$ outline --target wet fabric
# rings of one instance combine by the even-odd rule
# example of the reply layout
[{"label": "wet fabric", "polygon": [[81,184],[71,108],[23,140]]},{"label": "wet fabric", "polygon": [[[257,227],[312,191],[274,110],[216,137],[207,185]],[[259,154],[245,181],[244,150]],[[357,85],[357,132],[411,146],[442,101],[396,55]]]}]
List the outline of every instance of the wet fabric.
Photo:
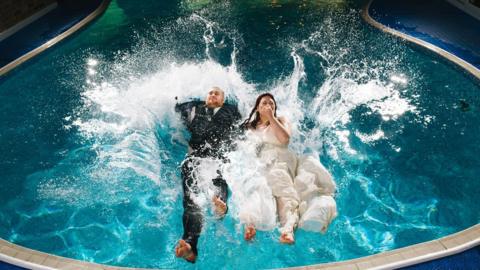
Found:
[{"label": "wet fabric", "polygon": [[[238,217],[243,224],[253,224],[257,229],[267,230],[272,228],[272,211],[277,214],[281,232],[292,232],[297,226],[306,230],[320,232],[325,232],[331,222],[337,215],[336,203],[334,197],[336,186],[332,177],[316,157],[308,156],[298,156],[280,143],[268,127],[247,132],[248,144],[255,144],[256,155],[260,165],[255,168],[257,172],[252,176],[257,178],[256,182],[246,180],[244,185],[248,186],[248,190],[242,189],[245,194]],[[234,198],[242,198],[242,196],[234,196]]]},{"label": "wet fabric", "polygon": [[309,231],[315,231],[325,233],[329,225],[337,215],[337,210],[336,203],[333,196],[336,190],[336,185],[331,175],[323,166],[318,159],[311,156],[305,156],[298,158],[297,174],[294,180],[294,185],[300,199],[299,208],[299,212],[300,218],[298,227]]},{"label": "wet fabric", "polygon": [[[184,229],[183,239],[191,245],[193,253],[198,254],[197,245],[204,221],[203,210],[199,202],[195,200],[201,194],[208,194],[208,197],[218,196],[223,202],[227,203],[228,187],[220,172],[221,163],[225,162],[224,153],[229,150],[232,132],[235,126],[234,125],[241,117],[236,106],[225,104],[216,112],[212,109],[207,108],[204,102],[200,101],[192,101],[176,105],[175,110],[180,113],[181,117],[191,134],[189,142],[190,152],[182,164],[183,195],[183,203],[184,211],[182,220]],[[210,173],[216,174],[209,180],[201,179],[201,171],[206,169]],[[215,192],[210,195],[208,191],[213,189],[207,187],[213,184]],[[205,165],[204,163],[209,161],[213,162],[216,166]]]},{"label": "wet fabric", "polygon": [[180,104],[177,104],[175,108],[177,112],[180,112],[182,118],[192,136],[189,141],[189,145],[197,156],[220,156],[231,149],[227,146],[231,145],[232,140],[231,136],[235,128],[234,125],[241,117],[236,106],[228,104],[224,104],[214,115],[213,111],[209,111],[204,102],[200,101],[193,101]]},{"label": "wet fabric", "polygon": [[[200,175],[202,174],[199,170],[202,165],[206,166],[204,158],[196,157],[191,155],[186,158],[182,164],[183,194],[183,203],[184,211],[182,219],[183,223],[184,231],[182,238],[191,245],[192,251],[196,254],[198,253],[197,248],[198,239],[201,233],[202,227],[204,220],[203,214],[205,210],[200,207],[200,203],[195,200],[202,192],[209,194],[208,190],[213,190],[212,196],[218,196],[223,202],[227,202],[228,192],[228,186],[220,173],[219,160],[210,160],[217,166],[210,167],[216,175],[216,177],[211,179],[209,184],[206,179],[202,179]],[[212,184],[215,188],[210,188]]]}]

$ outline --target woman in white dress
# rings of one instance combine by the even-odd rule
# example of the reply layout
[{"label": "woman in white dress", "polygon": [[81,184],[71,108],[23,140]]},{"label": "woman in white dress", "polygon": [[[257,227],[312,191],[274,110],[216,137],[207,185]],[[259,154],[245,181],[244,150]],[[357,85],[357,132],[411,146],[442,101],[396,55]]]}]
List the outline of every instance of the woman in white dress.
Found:
[{"label": "woman in white dress", "polygon": [[[297,225],[299,219],[298,208],[300,200],[295,189],[293,180],[295,176],[297,161],[295,154],[288,150],[288,146],[291,132],[290,125],[285,117],[277,117],[276,112],[276,103],[273,95],[266,93],[258,96],[255,106],[247,120],[243,123],[243,127],[249,130],[249,134],[256,136],[260,143],[258,151],[258,155],[260,159],[265,165],[265,176],[268,184],[275,199],[280,225],[280,242],[290,244],[294,242],[294,231]],[[245,233],[245,239],[250,240],[255,236],[256,229],[254,223],[246,224]]]},{"label": "woman in white dress", "polygon": [[[247,130],[247,136],[258,144],[257,155],[263,165],[262,173],[266,179],[270,192],[263,192],[264,202],[273,196],[276,203],[276,208],[280,225],[280,243],[293,244],[295,240],[294,233],[297,226],[312,231],[325,232],[328,226],[337,215],[336,203],[333,198],[336,188],[335,182],[327,170],[323,167],[318,159],[311,156],[299,157],[288,149],[291,133],[290,124],[287,119],[276,114],[277,106],[273,95],[266,93],[258,97],[255,105],[248,118],[241,126]],[[257,205],[264,210],[251,210],[253,207],[246,207],[240,216],[241,220],[245,225],[245,240],[251,240],[256,235],[256,228],[261,228],[259,218],[251,218],[259,215],[259,211],[275,208],[275,205],[269,208]],[[257,189],[257,196],[259,191],[264,189]]]}]

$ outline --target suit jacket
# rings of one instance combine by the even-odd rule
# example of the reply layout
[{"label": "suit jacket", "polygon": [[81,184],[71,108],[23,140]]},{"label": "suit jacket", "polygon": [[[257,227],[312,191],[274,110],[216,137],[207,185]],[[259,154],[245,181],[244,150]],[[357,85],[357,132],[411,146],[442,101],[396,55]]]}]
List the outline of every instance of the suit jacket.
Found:
[{"label": "suit jacket", "polygon": [[[225,104],[212,116],[207,113],[206,106],[203,101],[191,101],[175,105],[176,111],[180,113],[181,117],[191,134],[191,137],[189,143],[195,154],[203,156],[220,155],[231,148],[234,132],[237,128],[235,124],[241,119],[241,116],[236,105],[229,104]],[[191,114],[194,109],[195,115],[192,120]]]}]

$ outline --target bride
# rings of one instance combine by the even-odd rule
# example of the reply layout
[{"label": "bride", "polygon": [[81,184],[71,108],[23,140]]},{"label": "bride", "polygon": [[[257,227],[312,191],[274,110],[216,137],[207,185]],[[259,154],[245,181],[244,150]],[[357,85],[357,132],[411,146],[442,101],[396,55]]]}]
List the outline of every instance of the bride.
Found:
[{"label": "bride", "polygon": [[261,165],[261,172],[266,184],[262,185],[262,181],[257,181],[257,187],[250,187],[239,213],[240,220],[245,226],[244,239],[249,240],[254,238],[257,229],[268,229],[272,222],[268,211],[276,211],[280,224],[280,243],[293,244],[295,240],[294,233],[297,226],[309,230],[325,232],[329,224],[337,216],[336,204],[333,198],[336,186],[331,176],[316,158],[310,157],[299,157],[288,149],[291,133],[290,123],[285,117],[277,116],[277,105],[273,95],[269,93],[264,93],[257,98],[255,105],[249,116],[241,126],[247,130],[247,140],[256,142],[256,154]]}]

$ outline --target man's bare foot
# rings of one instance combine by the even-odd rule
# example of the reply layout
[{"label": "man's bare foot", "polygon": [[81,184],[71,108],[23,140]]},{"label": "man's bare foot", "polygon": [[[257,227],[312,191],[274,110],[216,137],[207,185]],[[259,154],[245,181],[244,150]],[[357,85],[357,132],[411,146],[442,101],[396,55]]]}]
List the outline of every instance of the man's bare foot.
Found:
[{"label": "man's bare foot", "polygon": [[221,218],[225,216],[227,210],[227,206],[225,202],[224,202],[217,196],[213,196],[212,200],[214,205],[215,213],[217,216],[217,217]]},{"label": "man's bare foot", "polygon": [[254,226],[255,225],[246,225],[245,228],[245,232],[244,236],[245,240],[249,241],[253,239],[254,238],[256,234],[256,230]]},{"label": "man's bare foot", "polygon": [[185,259],[186,261],[194,263],[196,259],[196,255],[193,252],[190,244],[185,241],[186,240],[180,239],[175,249],[175,253],[176,257],[180,257]]},{"label": "man's bare foot", "polygon": [[281,234],[280,238],[280,242],[286,244],[293,244],[295,240],[294,241],[294,237],[293,232],[285,232]]}]

